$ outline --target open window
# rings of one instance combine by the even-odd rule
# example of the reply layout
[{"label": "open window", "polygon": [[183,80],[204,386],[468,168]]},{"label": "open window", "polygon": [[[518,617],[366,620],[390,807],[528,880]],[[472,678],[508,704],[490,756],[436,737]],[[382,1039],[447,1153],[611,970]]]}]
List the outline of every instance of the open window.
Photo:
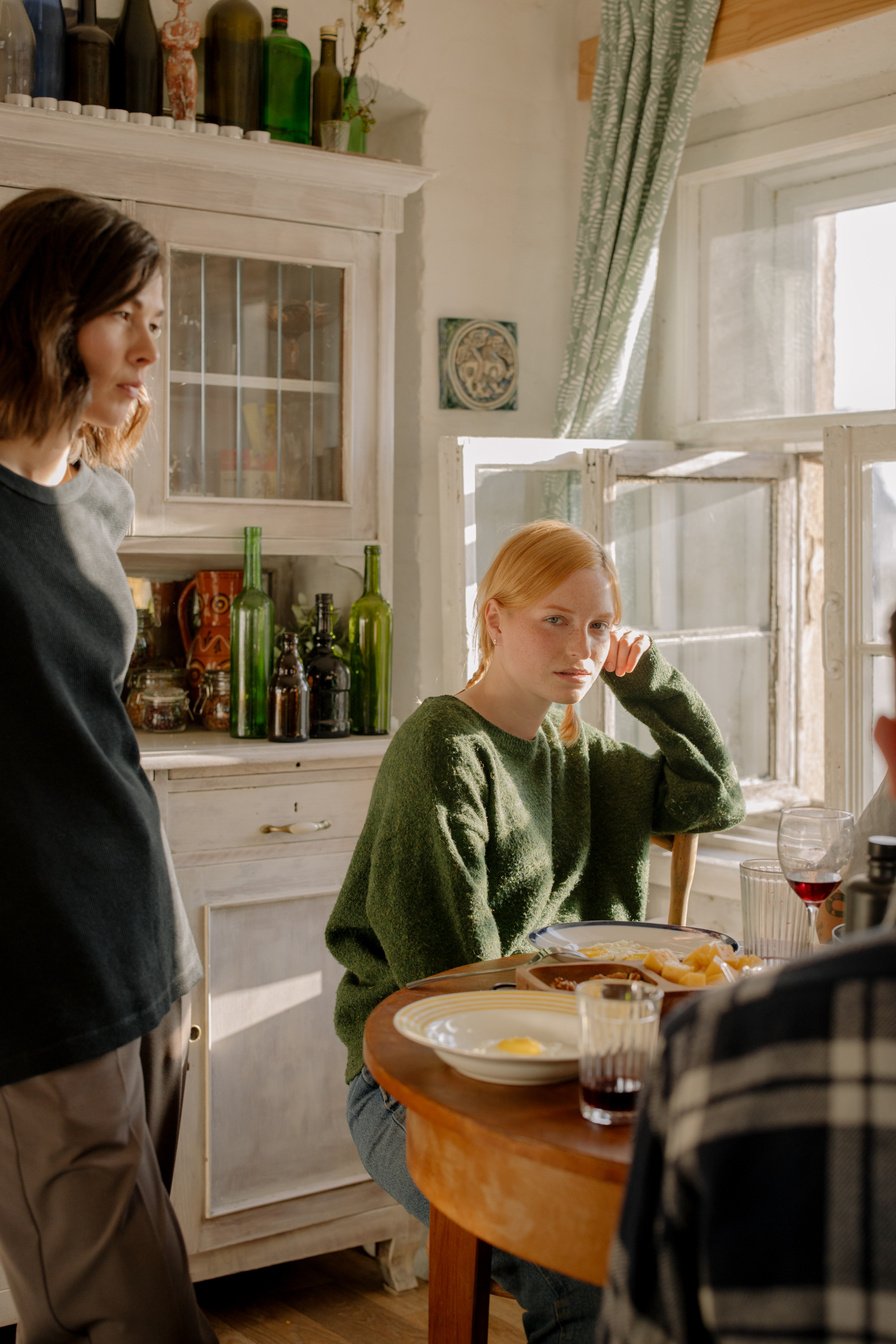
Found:
[{"label": "open window", "polygon": [[[443,574],[446,635],[445,687],[462,686],[476,665],[471,639],[476,585],[502,540],[517,527],[541,517],[558,517],[592,531],[610,548],[619,569],[625,623],[648,630],[658,647],[698,688],[713,712],[736,761],[752,810],[763,811],[776,799],[792,800],[800,758],[792,608],[800,593],[796,539],[800,489],[796,458],[781,454],[735,450],[681,450],[669,444],[614,441],[444,438],[440,448]],[[654,747],[648,733],[600,685],[583,702],[582,717],[649,752]]]}]

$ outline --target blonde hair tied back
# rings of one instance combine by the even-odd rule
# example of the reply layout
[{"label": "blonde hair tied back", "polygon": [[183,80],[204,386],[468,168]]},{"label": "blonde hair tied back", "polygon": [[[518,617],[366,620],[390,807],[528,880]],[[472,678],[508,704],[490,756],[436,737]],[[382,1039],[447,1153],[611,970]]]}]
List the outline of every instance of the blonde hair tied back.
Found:
[{"label": "blonde hair tied back", "polygon": [[[621,617],[621,601],[617,571],[611,558],[598,540],[580,528],[559,520],[540,520],[521,527],[504,541],[479,584],[474,609],[474,628],[479,664],[466,686],[474,686],[486,675],[494,650],[485,621],[485,607],[492,598],[504,607],[522,608],[533,604],[579,569],[595,569],[607,576],[613,597],[614,619],[618,622]],[[559,736],[567,743],[575,742],[579,733],[579,720],[575,705],[566,707]]]}]

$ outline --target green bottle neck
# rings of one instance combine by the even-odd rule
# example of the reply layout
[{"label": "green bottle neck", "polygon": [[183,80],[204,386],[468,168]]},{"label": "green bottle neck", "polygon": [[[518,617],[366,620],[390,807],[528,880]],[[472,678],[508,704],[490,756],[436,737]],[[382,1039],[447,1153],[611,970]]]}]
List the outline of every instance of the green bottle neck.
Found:
[{"label": "green bottle neck", "polygon": [[243,587],[261,589],[261,528],[247,527],[244,531],[244,570]]},{"label": "green bottle neck", "polygon": [[380,553],[379,548],[365,548],[364,595],[380,595]]}]

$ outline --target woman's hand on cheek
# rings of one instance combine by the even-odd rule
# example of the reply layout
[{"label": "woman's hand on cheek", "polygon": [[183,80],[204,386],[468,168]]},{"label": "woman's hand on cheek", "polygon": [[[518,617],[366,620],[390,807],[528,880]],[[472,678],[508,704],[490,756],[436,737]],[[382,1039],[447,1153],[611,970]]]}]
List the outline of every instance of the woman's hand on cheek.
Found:
[{"label": "woman's hand on cheek", "polygon": [[602,670],[620,676],[626,675],[634,670],[644,653],[649,649],[651,642],[650,636],[644,632],[624,627],[615,627],[611,633],[610,647]]}]

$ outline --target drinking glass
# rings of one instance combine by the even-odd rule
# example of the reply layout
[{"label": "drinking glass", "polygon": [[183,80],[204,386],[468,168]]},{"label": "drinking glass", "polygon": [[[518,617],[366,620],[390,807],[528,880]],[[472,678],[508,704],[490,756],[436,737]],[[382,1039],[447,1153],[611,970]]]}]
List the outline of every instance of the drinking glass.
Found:
[{"label": "drinking glass", "polygon": [[778,827],[778,855],[781,868],[789,884],[804,903],[811,928],[814,930],[819,904],[838,889],[853,852],[854,836],[854,816],[849,812],[819,807],[796,807],[782,810]]},{"label": "drinking glass", "polygon": [[592,979],[580,983],[576,989],[580,1028],[580,1109],[583,1116],[596,1124],[611,1125],[632,1120],[643,1081],[656,1046],[663,991],[644,982],[629,982]]}]

